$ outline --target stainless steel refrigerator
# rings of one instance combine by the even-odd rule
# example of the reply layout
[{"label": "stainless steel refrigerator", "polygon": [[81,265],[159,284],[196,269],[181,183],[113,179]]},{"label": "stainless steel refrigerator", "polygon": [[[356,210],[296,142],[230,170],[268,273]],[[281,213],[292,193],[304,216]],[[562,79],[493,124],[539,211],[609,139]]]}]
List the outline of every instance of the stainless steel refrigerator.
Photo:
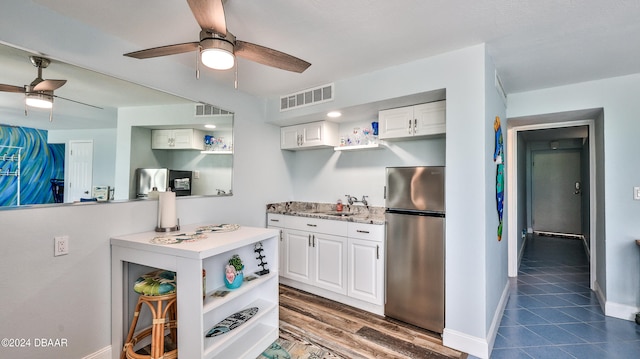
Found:
[{"label": "stainless steel refrigerator", "polygon": [[154,188],[161,192],[165,192],[169,188],[176,193],[176,196],[187,196],[191,195],[192,171],[172,170],[165,168],[138,168],[136,171],[136,198],[144,198],[148,197],[148,193]]},{"label": "stainless steel refrigerator", "polygon": [[442,333],[444,328],[445,285],[444,280],[445,196],[445,167],[388,167],[386,171],[385,217],[386,223],[386,292],[385,315],[434,332]]}]

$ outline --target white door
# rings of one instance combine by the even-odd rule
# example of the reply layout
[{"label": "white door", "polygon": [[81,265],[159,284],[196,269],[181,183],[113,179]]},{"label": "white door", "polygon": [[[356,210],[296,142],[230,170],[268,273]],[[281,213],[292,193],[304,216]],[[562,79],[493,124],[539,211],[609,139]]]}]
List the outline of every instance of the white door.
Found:
[{"label": "white door", "polygon": [[581,234],[581,199],[582,193],[580,172],[580,152],[575,150],[557,150],[553,151],[537,151],[533,153],[532,186],[533,225],[534,231],[548,232],[564,234]]},{"label": "white door", "polygon": [[313,278],[316,286],[342,294],[347,294],[346,279],[347,270],[346,265],[346,248],[347,238],[343,237],[324,234],[312,234],[313,266],[314,264]]},{"label": "white door", "polygon": [[379,139],[396,138],[409,137],[413,136],[413,121],[414,117],[413,106],[408,107],[385,110],[379,112]]},{"label": "white door", "polygon": [[283,262],[284,266],[282,276],[291,279],[306,283],[311,282],[310,263],[310,234],[307,232],[292,230],[283,230],[285,250],[284,248],[285,261]]},{"label": "white door", "polygon": [[299,136],[301,128],[298,126],[290,126],[286,127],[281,127],[281,149],[287,149],[294,148],[298,147],[300,141]]},{"label": "white door", "polygon": [[349,265],[348,274],[348,295],[352,297],[380,305],[383,304],[382,297],[382,288],[383,284],[382,269],[383,254],[380,250],[380,244],[375,242],[365,240],[349,238],[348,261]]},{"label": "white door", "polygon": [[82,198],[91,198],[93,163],[93,141],[88,140],[86,141],[69,141],[69,147],[70,149],[68,162],[68,179],[65,179],[65,202],[71,202],[78,201]]},{"label": "white door", "polygon": [[323,127],[322,123],[313,123],[311,124],[304,125],[303,130],[303,146],[312,146],[321,145],[323,141]]},{"label": "white door", "polygon": [[416,136],[421,135],[429,135],[445,133],[446,129],[445,121],[446,117],[445,113],[446,101],[438,101],[414,106],[414,114],[415,120],[414,127],[414,133]]}]

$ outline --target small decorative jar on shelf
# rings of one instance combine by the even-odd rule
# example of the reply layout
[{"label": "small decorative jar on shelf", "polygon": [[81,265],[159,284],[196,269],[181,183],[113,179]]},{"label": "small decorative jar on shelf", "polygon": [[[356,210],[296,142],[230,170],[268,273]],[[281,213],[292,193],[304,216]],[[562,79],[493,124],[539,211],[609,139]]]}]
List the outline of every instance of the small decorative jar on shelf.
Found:
[{"label": "small decorative jar on shelf", "polygon": [[224,278],[225,286],[230,289],[235,289],[241,286],[244,280],[243,276],[243,272],[244,266],[240,257],[236,254],[229,259],[228,263],[225,268],[225,274]]}]

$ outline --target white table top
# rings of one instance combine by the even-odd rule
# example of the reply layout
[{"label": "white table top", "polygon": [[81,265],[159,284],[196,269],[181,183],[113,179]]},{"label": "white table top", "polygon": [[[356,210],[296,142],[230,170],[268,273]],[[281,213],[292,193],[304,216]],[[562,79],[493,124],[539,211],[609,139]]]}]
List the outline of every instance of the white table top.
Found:
[{"label": "white table top", "polygon": [[157,253],[195,259],[201,259],[209,257],[246,245],[279,235],[279,231],[275,229],[241,226],[236,230],[227,232],[204,232],[205,238],[192,241],[184,241],[180,243],[168,244],[156,244],[151,242],[155,237],[166,236],[175,236],[181,234],[190,234],[195,232],[197,228],[209,224],[200,224],[196,225],[187,225],[182,227],[179,231],[162,233],[152,231],[115,237],[111,238],[111,245]]}]

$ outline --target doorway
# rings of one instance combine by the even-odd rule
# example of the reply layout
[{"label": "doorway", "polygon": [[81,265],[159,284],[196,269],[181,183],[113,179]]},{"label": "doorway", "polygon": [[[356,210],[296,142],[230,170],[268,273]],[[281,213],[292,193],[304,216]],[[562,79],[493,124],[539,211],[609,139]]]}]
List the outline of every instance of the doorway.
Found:
[{"label": "doorway", "polygon": [[[543,115],[508,120],[507,143],[507,205],[506,209],[508,225],[508,276],[517,277],[519,263],[527,240],[536,230],[553,234],[577,234],[582,241],[590,261],[590,287],[594,289],[596,277],[596,245],[590,239],[595,237],[595,199],[596,173],[595,160],[596,150],[594,137],[595,125],[594,119],[598,119],[601,114],[600,109]],[[560,187],[558,180],[545,185],[544,180],[549,181],[550,173],[549,167],[567,167],[567,162],[575,164],[572,173],[562,186],[574,197],[570,209],[564,208],[565,203],[552,209],[559,211],[554,214],[549,205],[544,205],[545,199],[555,196],[552,191]],[[534,179],[533,168],[536,162],[547,168],[534,176],[543,177],[543,182],[537,184],[538,190],[545,186],[552,193],[534,194]],[[572,216],[570,227],[565,226],[564,216]],[[583,131],[582,135],[566,135],[571,131]],[[566,141],[571,144],[566,147]],[[576,180],[576,170],[579,174]]]},{"label": "doorway", "polygon": [[68,169],[67,189],[65,189],[65,202],[70,202],[79,201],[83,198],[87,198],[91,197],[93,169],[93,141],[88,140],[84,141],[69,141],[69,147],[68,166],[64,166]]},{"label": "doorway", "polygon": [[532,214],[531,225],[533,234],[539,234],[578,238],[582,238],[582,213],[581,209],[582,183],[580,166],[581,162],[581,151],[576,149],[561,149],[557,148],[551,150],[533,151],[531,155],[531,202]]}]

